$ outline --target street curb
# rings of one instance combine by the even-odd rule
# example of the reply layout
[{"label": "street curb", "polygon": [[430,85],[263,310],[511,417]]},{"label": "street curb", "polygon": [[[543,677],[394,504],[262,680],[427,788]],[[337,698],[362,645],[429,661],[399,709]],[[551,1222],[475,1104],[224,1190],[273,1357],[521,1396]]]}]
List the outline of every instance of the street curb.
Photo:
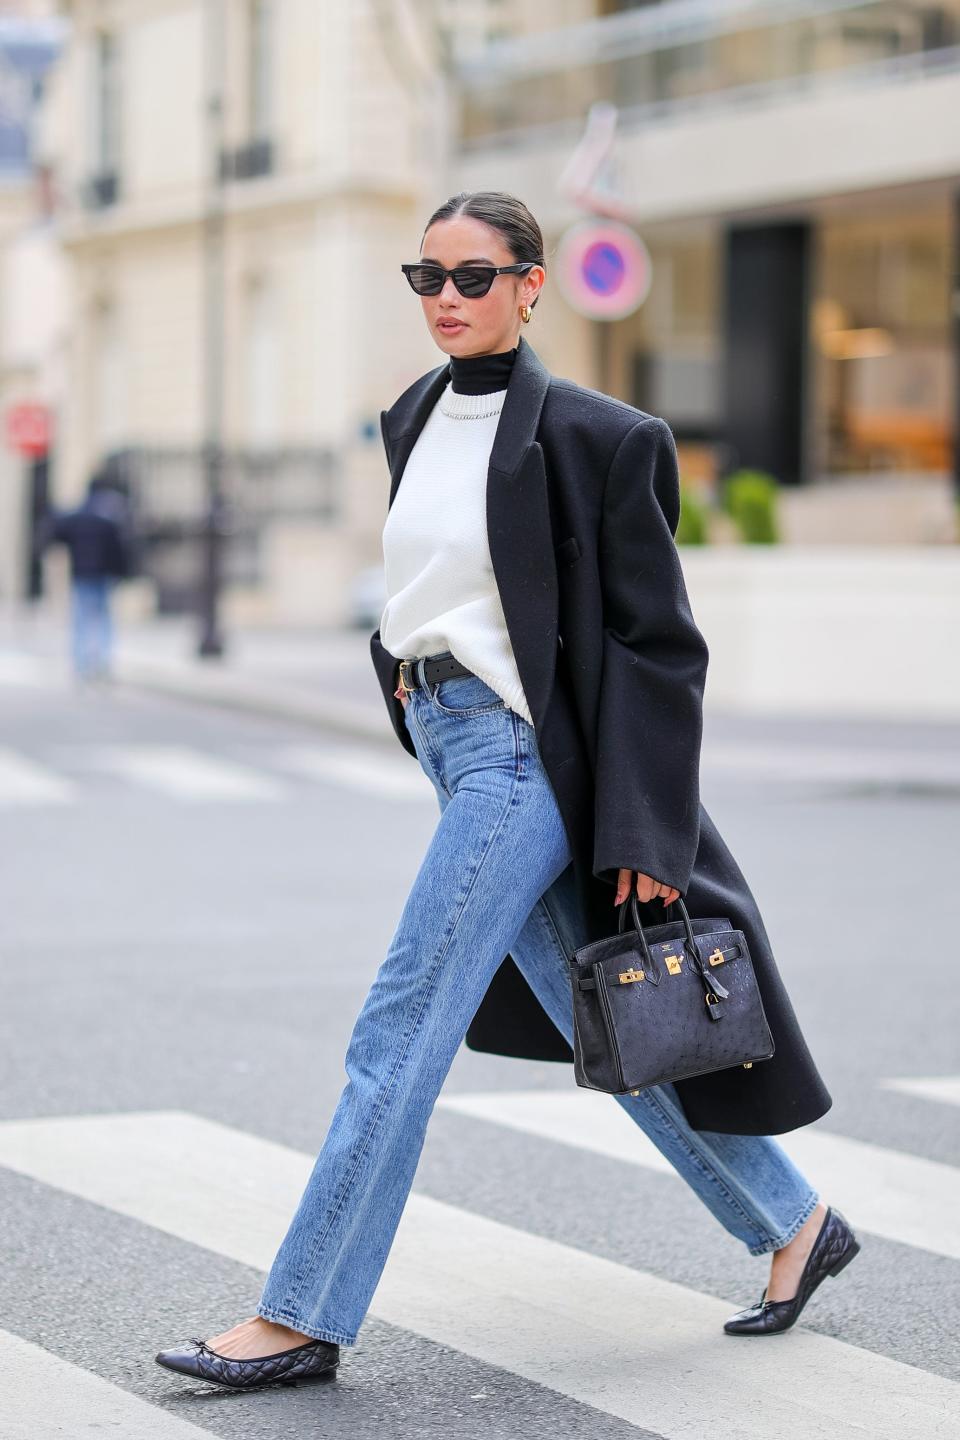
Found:
[{"label": "street curb", "polygon": [[251,683],[233,675],[200,675],[119,655],[115,669],[116,683],[124,687],[142,689],[222,709],[228,709],[265,718],[291,721],[339,734],[396,747],[397,739],[387,716],[377,717],[370,705],[340,699],[332,700],[312,692],[283,685],[269,691],[262,683]]}]

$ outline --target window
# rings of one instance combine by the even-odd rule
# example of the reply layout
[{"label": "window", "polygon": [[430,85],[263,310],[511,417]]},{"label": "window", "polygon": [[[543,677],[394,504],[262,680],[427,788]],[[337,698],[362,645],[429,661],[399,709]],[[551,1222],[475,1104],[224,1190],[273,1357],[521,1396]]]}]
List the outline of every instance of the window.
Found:
[{"label": "window", "polygon": [[248,18],[247,25],[248,47],[247,71],[248,83],[248,97],[247,102],[249,133],[251,140],[267,139],[271,134],[273,118],[273,54],[275,21],[274,0],[248,0]]},{"label": "window", "polygon": [[109,32],[99,32],[95,38],[94,61],[93,111],[93,169],[97,176],[115,175],[120,165],[120,61],[117,37]]}]

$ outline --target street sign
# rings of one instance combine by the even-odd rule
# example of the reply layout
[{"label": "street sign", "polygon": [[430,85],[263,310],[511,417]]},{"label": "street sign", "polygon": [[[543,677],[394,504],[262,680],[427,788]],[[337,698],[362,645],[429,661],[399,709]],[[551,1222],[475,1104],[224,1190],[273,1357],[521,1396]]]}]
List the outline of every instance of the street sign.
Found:
[{"label": "street sign", "polygon": [[6,443],[9,448],[22,455],[32,458],[40,458],[48,453],[51,441],[52,419],[49,409],[44,405],[34,402],[20,402],[8,408],[5,418]]},{"label": "street sign", "polygon": [[629,226],[613,219],[591,218],[576,223],[565,232],[559,244],[555,275],[561,292],[574,310],[589,318],[608,320],[621,319],[635,312],[647,297],[652,281],[652,262],[644,240]]}]

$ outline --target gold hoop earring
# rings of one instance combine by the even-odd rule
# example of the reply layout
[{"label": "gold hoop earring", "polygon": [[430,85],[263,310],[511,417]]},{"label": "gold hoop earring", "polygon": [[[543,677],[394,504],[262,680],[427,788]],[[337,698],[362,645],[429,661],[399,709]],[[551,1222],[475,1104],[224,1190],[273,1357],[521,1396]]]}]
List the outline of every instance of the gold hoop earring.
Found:
[{"label": "gold hoop earring", "polygon": [[521,309],[521,317],[524,323],[529,323],[532,315],[532,307],[526,303]]}]

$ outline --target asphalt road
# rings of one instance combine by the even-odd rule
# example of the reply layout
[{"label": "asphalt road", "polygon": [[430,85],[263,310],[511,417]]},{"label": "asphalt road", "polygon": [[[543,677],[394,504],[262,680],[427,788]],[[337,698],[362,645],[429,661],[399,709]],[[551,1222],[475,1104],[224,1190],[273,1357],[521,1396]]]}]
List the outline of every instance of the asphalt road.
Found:
[{"label": "asphalt road", "polygon": [[[3,1440],[64,1435],[279,1437],[585,1437],[956,1435],[960,1426],[960,1210],[960,987],[955,983],[960,734],[946,727],[708,721],[702,796],[752,885],[805,1031],[835,1100],[827,1117],[798,1135],[811,1180],[858,1228],[864,1250],[840,1278],[823,1285],[790,1335],[756,1342],[721,1336],[717,1319],[759,1297],[769,1267],[726,1234],[674,1174],[657,1165],[612,1101],[577,1091],[569,1068],[459,1053],[429,1127],[404,1254],[334,1383],[240,1394],[192,1384],[155,1366],[154,1351],[192,1334],[213,1335],[254,1312],[270,1243],[279,1243],[290,1211],[255,1188],[316,1155],[343,1083],[342,1053],[437,818],[433,790],[411,757],[308,730],[122,690],[79,696],[40,669],[0,689],[0,1356],[14,1381]],[[594,1324],[605,1298],[634,1328],[603,1336]],[[231,1213],[248,1180],[257,1197],[246,1234]]]}]

